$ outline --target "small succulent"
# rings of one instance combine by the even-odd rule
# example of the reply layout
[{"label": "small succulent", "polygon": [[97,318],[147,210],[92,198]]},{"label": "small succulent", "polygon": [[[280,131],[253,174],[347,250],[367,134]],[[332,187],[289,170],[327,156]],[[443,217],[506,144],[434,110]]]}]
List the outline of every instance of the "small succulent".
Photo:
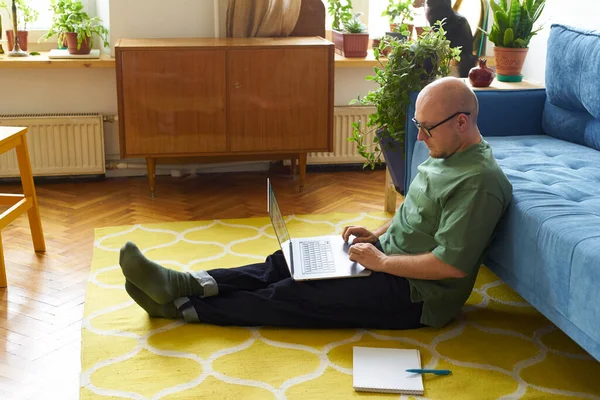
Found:
[{"label": "small succulent", "polygon": [[363,13],[356,13],[349,21],[344,24],[344,30],[348,33],[365,33],[367,30],[366,26],[364,25],[360,19],[361,14]]}]

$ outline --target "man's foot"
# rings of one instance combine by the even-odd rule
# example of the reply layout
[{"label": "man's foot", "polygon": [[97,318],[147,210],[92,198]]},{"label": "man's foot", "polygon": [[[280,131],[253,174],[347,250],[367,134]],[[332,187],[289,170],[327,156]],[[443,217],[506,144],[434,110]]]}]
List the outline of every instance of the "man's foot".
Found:
[{"label": "man's foot", "polygon": [[181,272],[165,268],[156,263],[149,260],[144,256],[135,244],[131,242],[127,242],[120,250],[120,254],[119,263],[126,278],[130,282],[142,291],[152,300],[160,305],[170,303],[179,297],[194,296],[203,297],[204,293],[203,288],[196,278],[187,272]]},{"label": "man's foot", "polygon": [[173,302],[161,305],[152,300],[152,299],[141,290],[129,281],[127,280],[125,284],[125,288],[130,297],[142,308],[147,312],[150,317],[157,318],[182,319],[183,317],[181,313],[177,308]]}]

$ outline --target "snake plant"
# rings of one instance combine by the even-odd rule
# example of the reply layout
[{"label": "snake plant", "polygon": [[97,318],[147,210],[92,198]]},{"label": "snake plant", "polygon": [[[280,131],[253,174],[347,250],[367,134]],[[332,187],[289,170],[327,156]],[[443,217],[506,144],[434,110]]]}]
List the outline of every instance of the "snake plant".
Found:
[{"label": "snake plant", "polygon": [[478,28],[498,47],[513,48],[527,48],[531,39],[541,28],[533,30],[533,26],[540,16],[546,4],[546,0],[490,0],[490,3],[494,18],[494,23],[489,33]]}]

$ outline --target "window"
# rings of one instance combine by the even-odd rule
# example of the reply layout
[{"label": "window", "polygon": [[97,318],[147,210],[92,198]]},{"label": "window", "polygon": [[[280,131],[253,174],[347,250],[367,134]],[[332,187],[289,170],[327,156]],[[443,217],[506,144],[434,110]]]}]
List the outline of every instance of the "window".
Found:
[{"label": "window", "polygon": [[[41,30],[48,30],[52,23],[52,12],[50,9],[51,0],[25,0],[30,7],[38,12],[38,16],[37,20],[31,23],[27,24],[26,29],[30,31]],[[3,30],[12,29],[12,19],[5,9],[0,10],[0,15],[2,15],[3,26]],[[85,8],[89,10],[88,4],[88,0],[80,0]],[[12,6],[12,0],[4,0],[10,10]],[[21,14],[17,12],[20,21],[22,17]],[[20,25],[18,29],[25,29],[25,27]]]},{"label": "window", "polygon": [[[371,39],[382,36],[389,31],[389,21],[386,17],[382,16],[383,11],[387,8],[388,0],[352,0],[354,12],[362,12],[362,20],[367,26]],[[471,26],[473,33],[477,33],[477,26],[481,10],[481,0],[463,0],[460,8],[459,13],[466,17]],[[416,26],[424,26],[428,25],[425,15],[425,7],[413,8],[414,16],[412,23]],[[333,19],[328,13],[326,19],[326,28],[330,30]],[[327,8],[328,0],[323,0]],[[455,0],[451,2],[454,4]]]},{"label": "window", "polygon": [[[370,37],[374,38],[377,37],[384,36],[386,32],[390,32],[389,25],[389,21],[387,16],[382,16],[383,11],[387,8],[388,0],[369,0],[369,15],[368,22]],[[414,19],[411,23],[417,26],[424,26],[428,24],[425,18],[425,11],[423,6],[419,8],[412,8]]]}]

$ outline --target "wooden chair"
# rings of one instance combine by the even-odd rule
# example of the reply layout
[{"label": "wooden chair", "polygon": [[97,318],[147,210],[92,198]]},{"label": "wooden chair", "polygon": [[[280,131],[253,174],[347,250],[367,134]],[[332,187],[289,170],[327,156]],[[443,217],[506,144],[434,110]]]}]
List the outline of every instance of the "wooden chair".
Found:
[{"label": "wooden chair", "polygon": [[0,127],[0,154],[15,148],[20,172],[20,175],[24,194],[0,194],[0,206],[10,206],[7,210],[0,214],[0,287],[7,287],[7,281],[3,250],[2,245],[1,230],[22,214],[27,212],[31,231],[34,248],[36,252],[43,252],[46,250],[41,221],[34,184],[26,138],[27,128],[23,127]]},{"label": "wooden chair", "polygon": [[325,38],[325,25],[326,17],[325,6],[322,0],[302,0],[299,17],[295,27],[290,36],[319,36]]}]

